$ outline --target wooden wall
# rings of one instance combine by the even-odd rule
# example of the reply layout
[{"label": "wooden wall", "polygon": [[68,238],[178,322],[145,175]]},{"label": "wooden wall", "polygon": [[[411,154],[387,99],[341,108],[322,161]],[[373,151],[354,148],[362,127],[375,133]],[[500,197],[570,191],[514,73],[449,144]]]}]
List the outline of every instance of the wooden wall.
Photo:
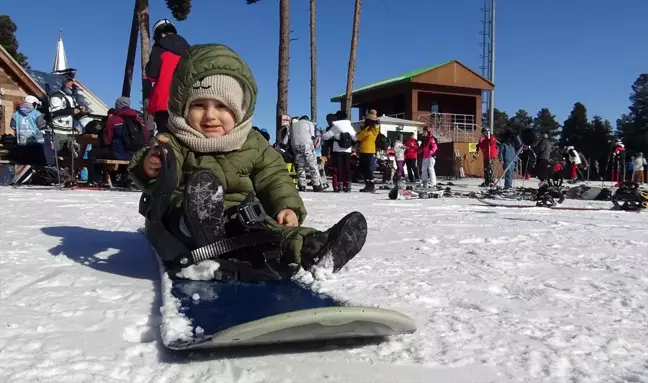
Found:
[{"label": "wooden wall", "polygon": [[5,93],[0,99],[1,105],[4,106],[4,115],[0,121],[0,135],[4,134],[9,132],[9,125],[13,114],[16,110],[17,105],[23,102],[24,97],[28,95],[7,73],[8,69],[0,65],[0,88],[3,88]]}]

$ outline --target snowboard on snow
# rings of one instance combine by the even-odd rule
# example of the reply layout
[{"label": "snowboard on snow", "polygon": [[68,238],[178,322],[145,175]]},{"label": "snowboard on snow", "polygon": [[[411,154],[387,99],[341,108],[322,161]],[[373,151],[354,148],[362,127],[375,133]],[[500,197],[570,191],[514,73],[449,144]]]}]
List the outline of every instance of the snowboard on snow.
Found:
[{"label": "snowboard on snow", "polygon": [[556,206],[542,206],[523,204],[509,204],[498,202],[494,202],[486,200],[479,198],[477,198],[478,201],[486,205],[494,207],[517,208],[544,208],[554,210],[561,210],[584,211],[618,211],[639,212],[639,210],[627,210],[619,209],[614,207],[610,208],[580,207]]},{"label": "snowboard on snow", "polygon": [[[412,319],[397,311],[372,307],[348,306],[330,296],[316,292],[293,280],[257,283],[250,283],[170,279],[164,271],[163,278],[163,292],[163,315],[171,315],[170,321],[163,319],[161,328],[163,341],[168,349],[178,350],[260,345],[352,338],[376,338],[415,332],[416,326]],[[178,322],[173,315],[183,317],[185,322],[189,321],[191,329],[178,332]],[[176,307],[177,313],[164,313],[170,307]],[[179,332],[182,336],[173,336]]]},{"label": "snowboard on snow", "polygon": [[422,199],[439,198],[443,197],[445,192],[441,190],[416,189],[409,187],[404,188],[396,186],[389,191],[388,195],[389,199],[393,200],[400,199]]}]

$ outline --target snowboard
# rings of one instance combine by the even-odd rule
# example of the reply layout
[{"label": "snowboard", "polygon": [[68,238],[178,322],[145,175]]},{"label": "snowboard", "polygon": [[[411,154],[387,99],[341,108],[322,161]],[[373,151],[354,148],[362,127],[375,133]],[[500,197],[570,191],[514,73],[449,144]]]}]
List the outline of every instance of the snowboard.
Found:
[{"label": "snowboard", "polygon": [[611,211],[634,212],[641,212],[638,210],[627,210],[619,209],[614,207],[610,208],[599,208],[579,207],[557,206],[541,206],[521,204],[513,204],[497,203],[478,198],[477,199],[478,201],[486,205],[494,207],[517,208],[545,208],[553,210],[560,210],[583,211]]},{"label": "snowboard", "polygon": [[440,190],[415,189],[407,188],[401,188],[396,186],[391,189],[388,194],[389,199],[393,200],[400,199],[422,199],[439,198],[444,196],[444,191]]},{"label": "snowboard", "polygon": [[[286,280],[258,283],[249,283],[171,279],[164,271],[163,276],[163,319],[161,328],[163,342],[167,348],[175,350],[198,349],[208,349],[224,347],[262,345],[350,338],[377,338],[417,331],[413,319],[397,311],[372,307],[348,306],[328,295],[315,292],[304,285],[292,280]],[[191,330],[180,331],[184,336],[169,336],[177,332],[178,322],[174,316],[180,315],[190,321]],[[177,313],[164,312],[175,305]],[[171,315],[165,320],[164,315]]]}]

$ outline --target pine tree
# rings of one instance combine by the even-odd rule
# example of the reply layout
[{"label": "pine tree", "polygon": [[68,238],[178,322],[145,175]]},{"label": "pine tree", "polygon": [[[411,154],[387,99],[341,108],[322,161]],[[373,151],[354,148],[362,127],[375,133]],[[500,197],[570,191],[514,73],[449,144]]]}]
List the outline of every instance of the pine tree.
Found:
[{"label": "pine tree", "polygon": [[560,147],[573,146],[578,149],[578,147],[586,137],[589,126],[586,107],[581,102],[575,103],[570,115],[564,123],[562,133],[560,139]]},{"label": "pine tree", "polygon": [[561,125],[555,120],[555,115],[552,114],[548,108],[542,108],[537,114],[533,121],[533,125],[534,129],[539,137],[541,137],[545,134],[547,134],[549,139],[554,144],[558,141],[558,137],[560,134]]},{"label": "pine tree", "polygon": [[532,128],[533,118],[529,115],[527,111],[523,109],[519,109],[511,119],[510,117],[509,126],[515,134],[521,134],[525,129]]},{"label": "pine tree", "polygon": [[631,104],[630,108],[630,113],[626,115],[622,115],[621,119],[617,120],[617,129],[622,136],[627,149],[632,153],[640,151],[644,153],[648,151],[648,74],[645,73],[640,75],[634,83],[632,87],[633,92],[630,97]]},{"label": "pine tree", "polygon": [[166,0],[167,7],[171,12],[174,18],[181,21],[187,18],[191,10],[191,0]]},{"label": "pine tree", "polygon": [[[500,110],[494,107],[494,125],[493,134],[499,139],[503,138],[504,134],[509,127],[510,121],[507,113]],[[482,119],[482,126],[486,127],[488,124],[488,114],[483,112]]]},{"label": "pine tree", "polygon": [[8,15],[0,15],[0,43],[15,60],[23,67],[29,69],[30,67],[26,56],[18,51],[18,47],[19,45],[15,34],[18,29],[16,25]]},{"label": "pine tree", "polygon": [[612,127],[610,122],[601,118],[600,116],[595,115],[592,120],[584,140],[581,151],[589,158],[593,160],[597,160],[601,163],[605,163],[609,152],[612,140]]}]

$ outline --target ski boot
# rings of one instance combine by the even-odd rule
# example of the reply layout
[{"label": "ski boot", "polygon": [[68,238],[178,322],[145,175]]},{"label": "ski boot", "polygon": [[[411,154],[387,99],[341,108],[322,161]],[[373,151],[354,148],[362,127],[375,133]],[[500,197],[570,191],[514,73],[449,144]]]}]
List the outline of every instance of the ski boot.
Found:
[{"label": "ski boot", "polygon": [[547,180],[547,181],[541,183],[535,196],[536,206],[541,207],[550,207],[555,206],[562,203],[565,197],[563,191],[561,190],[562,184],[562,180],[558,181]]}]

